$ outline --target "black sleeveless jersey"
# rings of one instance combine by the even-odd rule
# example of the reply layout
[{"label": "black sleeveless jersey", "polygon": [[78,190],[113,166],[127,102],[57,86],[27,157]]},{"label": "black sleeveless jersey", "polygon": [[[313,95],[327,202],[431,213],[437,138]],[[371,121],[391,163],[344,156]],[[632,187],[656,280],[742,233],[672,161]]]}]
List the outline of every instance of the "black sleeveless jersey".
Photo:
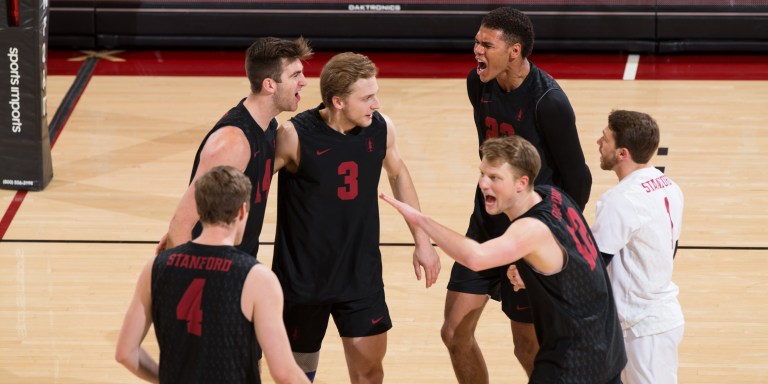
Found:
[{"label": "black sleeveless jersey", "polygon": [[588,384],[605,383],[618,375],[627,362],[622,333],[605,264],[600,256],[590,229],[576,204],[557,188],[549,186],[539,186],[534,189],[544,200],[517,219],[528,217],[536,219],[547,225],[566,253],[563,270],[553,275],[544,275],[537,272],[522,259],[516,263],[529,295],[540,350],[535,359],[530,383],[583,383]]},{"label": "black sleeveless jersey", "polygon": [[[244,98],[238,105],[229,110],[206,136],[199,148],[196,155],[190,179],[190,183],[195,176],[199,164],[201,152],[210,135],[222,127],[231,126],[240,128],[248,140],[251,150],[252,156],[244,172],[252,182],[251,204],[242,241],[238,248],[256,257],[259,245],[259,238],[263,224],[268,195],[274,167],[277,121],[273,118],[267,129],[263,130],[252,117],[243,104]],[[193,230],[192,239],[196,238],[201,232],[203,226],[198,222]]]},{"label": "black sleeveless jersey", "polygon": [[367,296],[383,288],[379,234],[378,186],[387,144],[387,124],[378,112],[374,112],[372,125],[364,128],[357,127],[345,135],[329,127],[322,119],[318,111],[325,107],[321,106],[304,112],[291,119],[299,138],[300,152],[299,168],[295,174],[283,169],[279,172],[278,181],[277,227],[273,268],[281,282],[286,300],[305,303],[324,303],[356,299]]},{"label": "black sleeveless jersey", "polygon": [[209,246],[189,242],[180,246],[164,251],[155,259],[152,271],[152,316],[160,351],[159,373],[161,383],[260,383],[258,362],[262,354],[255,335],[253,323],[244,316],[241,306],[241,295],[245,280],[252,267],[258,263],[255,258],[230,246]]},{"label": "black sleeveless jersey", "polygon": [[[541,157],[541,169],[533,185],[555,185],[563,189],[577,201],[582,210],[588,199],[592,182],[591,175],[585,161],[578,137],[573,110],[567,97],[555,80],[530,62],[530,72],[519,87],[509,92],[504,91],[495,79],[483,84],[474,69],[467,75],[467,92],[474,111],[474,118],[480,146],[488,138],[517,135],[526,139],[535,146]],[[509,226],[509,220],[505,214],[493,216],[486,214],[482,192],[476,190],[474,211],[468,235],[481,242],[499,236]],[[548,114],[549,126],[541,122],[541,114]]]}]

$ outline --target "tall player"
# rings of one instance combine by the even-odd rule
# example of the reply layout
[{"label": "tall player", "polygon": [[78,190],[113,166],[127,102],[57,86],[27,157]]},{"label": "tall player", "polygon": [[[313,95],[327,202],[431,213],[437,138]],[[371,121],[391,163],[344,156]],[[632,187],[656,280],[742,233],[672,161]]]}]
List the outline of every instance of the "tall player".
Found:
[{"label": "tall player", "polygon": [[297,110],[300,97],[300,92],[307,83],[303,73],[302,61],[311,57],[312,51],[303,38],[291,41],[268,37],[256,40],[247,50],[245,65],[251,92],[220,119],[201,143],[194,160],[189,187],[184,194],[172,218],[167,235],[160,241],[157,251],[184,243],[201,232],[195,207],[194,194],[194,180],[212,167],[220,165],[230,165],[244,172],[250,179],[253,186],[250,200],[252,205],[243,242],[238,248],[256,257],[257,253],[274,163],[277,122],[275,118],[280,112]]},{"label": "tall player", "polygon": [[[592,180],[590,172],[586,164],[576,128],[574,112],[566,95],[555,80],[528,60],[534,41],[533,24],[524,13],[506,6],[492,11],[485,16],[475,37],[474,52],[478,65],[467,76],[467,91],[474,110],[474,118],[480,145],[488,138],[516,135],[524,138],[533,144],[541,156],[541,170],[535,181],[537,185],[556,185],[572,197],[581,210],[588,201]],[[502,302],[502,309],[511,321],[515,355],[529,376],[533,368],[533,358],[538,348],[526,291],[514,292],[506,278],[506,267],[474,272],[455,262],[452,269],[445,304],[445,317],[441,334],[450,356],[459,383],[489,383],[488,372],[481,350],[474,336],[475,329],[489,296]],[[485,212],[482,192],[477,189],[467,236],[481,243],[498,236],[506,230],[510,223],[505,215],[492,216]]]},{"label": "tall player", "polygon": [[[314,377],[318,364],[318,355],[331,315],[342,339],[351,383],[381,383],[384,375],[382,363],[387,347],[386,333],[392,325],[384,294],[379,236],[378,186],[382,167],[386,171],[393,193],[418,208],[418,198],[408,170],[398,150],[393,121],[379,112],[377,68],[366,56],[348,52],[336,55],[325,64],[320,76],[322,105],[299,114],[282,125],[278,137],[277,168],[281,168],[278,180],[278,214],[273,269],[280,281],[285,295],[284,320],[296,358],[309,377]],[[423,267],[427,288],[434,283],[440,270],[439,258],[428,237],[420,230],[411,227],[416,246],[412,264],[419,280]]]},{"label": "tall player", "polygon": [[[282,296],[279,283],[273,273],[250,255],[235,248],[242,238],[248,214],[251,183],[247,177],[233,167],[219,165],[195,180],[195,199],[203,230],[193,241],[162,252],[147,263],[140,274],[133,299],[125,316],[117,346],[116,359],[138,377],[153,382],[172,383],[260,383],[259,361],[263,347],[273,379],[281,383],[308,383],[306,376],[293,359],[281,316]],[[160,365],[140,346],[153,322],[160,350]]]},{"label": "tall player", "polygon": [[660,134],[656,121],[645,113],[615,109],[609,114],[607,126],[598,140],[601,169],[616,172],[619,183],[603,194],[597,202],[596,217],[593,229],[598,248],[608,260],[614,259],[608,266],[627,352],[628,363],[622,374],[622,382],[631,384],[677,383],[678,349],[684,333],[684,317],[678,298],[679,289],[672,280],[673,264],[681,229],[684,200],[682,191],[674,181],[648,164],[659,146]]},{"label": "tall player", "polygon": [[491,214],[505,214],[513,223],[497,238],[480,243],[456,233],[406,204],[382,194],[382,198],[396,208],[410,224],[424,230],[449,256],[472,270],[477,271],[515,263],[528,293],[540,350],[535,357],[529,383],[620,383],[620,373],[626,362],[623,340],[605,265],[594,244],[594,240],[577,204],[557,187],[533,185],[541,164],[537,149],[519,136],[488,139],[482,146],[479,186],[483,195],[485,209]]}]

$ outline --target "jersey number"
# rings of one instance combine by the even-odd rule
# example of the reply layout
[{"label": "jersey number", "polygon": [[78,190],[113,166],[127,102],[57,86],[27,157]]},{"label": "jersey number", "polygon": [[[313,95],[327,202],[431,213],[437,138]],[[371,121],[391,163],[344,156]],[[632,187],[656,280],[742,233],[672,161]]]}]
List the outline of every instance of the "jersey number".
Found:
[{"label": "jersey number", "polygon": [[597,256],[597,249],[592,238],[588,233],[585,224],[577,211],[572,206],[567,209],[568,222],[566,226],[574,241],[577,249],[580,254],[589,264],[591,270],[594,270]]},{"label": "jersey number", "polygon": [[502,136],[512,136],[515,134],[515,130],[511,124],[503,122],[500,125],[495,118],[490,117],[486,117],[485,120],[486,132],[485,139],[496,138]]},{"label": "jersey number", "polygon": [[187,331],[191,334],[201,336],[202,330],[202,324],[203,312],[201,308],[201,302],[204,286],[206,280],[202,278],[195,278],[190,284],[184,293],[176,308],[176,316],[178,320],[183,320],[187,321]]},{"label": "jersey number", "polygon": [[338,187],[337,192],[338,197],[342,200],[354,200],[358,194],[358,166],[356,162],[352,161],[348,161],[340,164],[338,168],[338,175],[343,176],[344,186]]},{"label": "jersey number", "polygon": [[257,184],[255,190],[255,194],[254,203],[261,203],[263,199],[262,196],[262,191],[264,194],[268,194],[270,188],[272,173],[271,165],[273,160],[270,158],[265,162],[265,167],[263,179],[260,181],[257,180]]}]

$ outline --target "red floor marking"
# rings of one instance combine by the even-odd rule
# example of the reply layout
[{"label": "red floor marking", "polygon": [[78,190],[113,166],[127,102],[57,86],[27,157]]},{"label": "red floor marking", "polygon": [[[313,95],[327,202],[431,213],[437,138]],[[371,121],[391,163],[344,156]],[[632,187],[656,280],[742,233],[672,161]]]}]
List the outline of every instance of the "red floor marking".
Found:
[{"label": "red floor marking", "polygon": [[[244,52],[232,50],[222,51],[128,51],[113,55],[125,59],[124,63],[100,59],[94,71],[94,75],[157,76],[245,76],[244,65]],[[377,64],[380,78],[465,78],[467,74],[476,64],[472,52],[462,53],[411,53],[371,52],[366,54]],[[594,55],[558,54],[535,54],[530,57],[533,62],[556,78],[589,79],[620,79],[623,74],[623,66],[627,57],[622,54]],[[52,75],[75,75],[81,62],[72,62],[67,60],[76,57],[82,57],[84,53],[77,51],[52,51],[49,56],[48,73]],[[318,77],[323,65],[337,52],[318,52],[305,65],[305,75],[312,77]]]},{"label": "red floor marking", "polygon": [[639,63],[636,79],[641,80],[768,80],[768,55],[719,55],[715,56],[709,55],[669,55],[665,56],[641,56]]},{"label": "red floor marking", "polygon": [[[127,51],[114,55],[127,60],[121,63],[100,59],[94,71],[94,75],[157,76],[245,76],[244,66],[244,52],[239,50],[207,51],[152,50],[148,51]],[[768,80],[768,55],[678,55],[652,56],[641,55],[636,79],[725,80]],[[415,53],[371,52],[366,54],[379,66],[380,78],[464,78],[475,65],[472,52],[462,53]],[[531,57],[531,61],[557,79],[622,79],[627,58],[627,54],[578,54],[534,53]],[[49,51],[48,70],[49,75],[75,75],[83,62],[72,62],[67,59],[85,55],[79,51]],[[305,74],[310,77],[317,77],[323,65],[335,52],[319,52],[305,64]]]},{"label": "red floor marking", "polygon": [[28,191],[24,190],[18,190],[5,213],[0,221],[0,240],[2,240],[20,206],[24,199]]}]

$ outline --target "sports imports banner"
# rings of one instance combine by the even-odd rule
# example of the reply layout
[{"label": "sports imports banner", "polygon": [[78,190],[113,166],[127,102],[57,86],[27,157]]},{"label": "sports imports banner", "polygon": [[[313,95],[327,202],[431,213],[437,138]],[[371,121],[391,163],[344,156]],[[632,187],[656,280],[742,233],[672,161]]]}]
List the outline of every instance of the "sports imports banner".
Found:
[{"label": "sports imports banner", "polygon": [[7,189],[42,190],[52,178],[52,167],[50,141],[47,118],[46,97],[46,70],[48,19],[48,0],[0,0],[0,83],[0,188]]}]

